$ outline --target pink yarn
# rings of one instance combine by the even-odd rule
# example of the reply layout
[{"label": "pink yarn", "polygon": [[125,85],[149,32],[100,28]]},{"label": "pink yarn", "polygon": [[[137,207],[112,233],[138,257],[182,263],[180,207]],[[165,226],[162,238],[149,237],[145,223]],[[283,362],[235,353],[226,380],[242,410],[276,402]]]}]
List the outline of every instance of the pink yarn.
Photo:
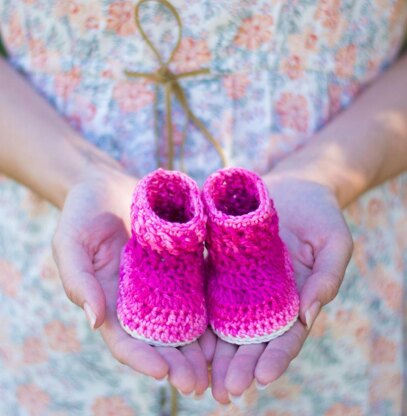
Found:
[{"label": "pink yarn", "polygon": [[122,327],[132,336],[145,340],[154,345],[165,345],[178,346],[192,342],[204,332],[208,324],[204,293],[204,272],[203,253],[206,230],[206,218],[198,186],[191,178],[179,172],[158,169],[145,177],[139,182],[134,193],[131,211],[132,235],[122,252],[117,308],[117,314]]},{"label": "pink yarn", "polygon": [[216,334],[226,341],[238,344],[265,342],[280,335],[291,327],[297,318],[299,307],[299,300],[293,271],[287,250],[279,236],[278,217],[265,185],[259,176],[242,168],[230,168],[217,171],[208,178],[204,185],[203,198],[208,218],[206,243],[209,255],[207,261],[207,302],[210,325]]}]

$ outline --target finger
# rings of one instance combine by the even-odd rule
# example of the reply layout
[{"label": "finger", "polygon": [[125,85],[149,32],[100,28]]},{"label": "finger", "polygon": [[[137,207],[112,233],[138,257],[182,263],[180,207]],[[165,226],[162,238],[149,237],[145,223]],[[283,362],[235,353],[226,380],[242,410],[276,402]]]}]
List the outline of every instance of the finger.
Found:
[{"label": "finger", "polygon": [[225,386],[231,395],[236,396],[241,396],[244,392],[253,382],[255,369],[259,358],[265,349],[267,344],[256,344],[240,346],[231,361],[225,379]]},{"label": "finger", "polygon": [[265,386],[274,381],[282,375],[288,367],[291,361],[297,356],[300,351],[308,333],[304,325],[299,321],[297,321],[292,328],[283,335],[269,342],[269,343],[260,357],[255,368],[255,378],[260,385]]},{"label": "finger", "polygon": [[142,341],[133,338],[123,331],[112,309],[107,314],[106,320],[101,327],[100,331],[104,340],[114,357],[121,363],[130,367],[138,372],[158,379],[162,379],[168,374],[169,368],[166,362],[155,349],[155,348]]},{"label": "finger", "polygon": [[53,243],[53,254],[61,279],[64,289],[69,299],[74,303],[84,309],[92,330],[98,328],[103,322],[105,318],[106,306],[105,296],[101,286],[94,274],[92,260],[90,255],[81,244],[71,240],[65,241],[61,241],[60,237],[55,237]]},{"label": "finger", "polygon": [[216,342],[217,338],[210,328],[207,328],[207,329],[204,333],[199,339],[198,341],[200,345],[207,362],[207,363],[211,363],[212,361],[216,346]]},{"label": "finger", "polygon": [[225,385],[225,380],[228,368],[231,361],[233,357],[237,350],[237,346],[230,344],[218,339],[217,342],[212,364],[212,392],[213,396],[218,402],[222,404],[226,404],[230,403],[228,392]]},{"label": "finger", "polygon": [[353,245],[350,236],[332,237],[319,251],[315,253],[315,261],[311,275],[306,280],[301,291],[300,314],[301,321],[310,329],[322,306],[330,302],[336,295],[342,282],[345,271],[351,257]]},{"label": "finger", "polygon": [[156,350],[166,362],[169,368],[169,380],[172,385],[186,395],[188,395],[193,392],[196,387],[196,377],[193,368],[188,360],[181,351],[173,347],[156,347]]},{"label": "finger", "polygon": [[195,384],[195,392],[198,396],[204,393],[208,386],[208,367],[206,359],[201,347],[197,340],[192,343],[187,345],[180,348],[180,350],[184,355],[190,364],[194,371],[196,383]]}]

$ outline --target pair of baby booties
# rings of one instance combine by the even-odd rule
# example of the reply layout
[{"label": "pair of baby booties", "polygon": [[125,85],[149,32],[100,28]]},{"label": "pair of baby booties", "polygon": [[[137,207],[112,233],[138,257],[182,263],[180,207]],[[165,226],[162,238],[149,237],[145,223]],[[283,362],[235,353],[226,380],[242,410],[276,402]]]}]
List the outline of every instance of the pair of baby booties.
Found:
[{"label": "pair of baby booties", "polygon": [[131,237],[122,251],[117,307],[117,315],[122,328],[133,337],[157,346],[181,346],[192,342],[201,336],[209,324],[216,335],[227,342],[239,345],[266,342],[284,333],[293,325],[298,316],[299,298],[288,252],[279,236],[278,217],[265,185],[258,175],[242,168],[228,168],[217,171],[208,177],[201,192],[196,182],[182,172],[159,169],[147,175],[136,185],[131,208]]}]

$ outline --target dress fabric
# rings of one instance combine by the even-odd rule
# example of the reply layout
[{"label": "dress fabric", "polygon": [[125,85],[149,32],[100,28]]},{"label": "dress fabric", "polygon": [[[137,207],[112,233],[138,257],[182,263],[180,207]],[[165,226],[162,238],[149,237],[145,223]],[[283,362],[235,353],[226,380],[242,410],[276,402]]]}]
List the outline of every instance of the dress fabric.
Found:
[{"label": "dress fabric", "polygon": [[[210,73],[181,80],[192,109],[221,144],[229,164],[266,173],[276,162],[313,138],[313,134],[352,102],[356,95],[393,62],[402,44],[407,13],[407,3],[403,0],[172,0],[183,22],[182,44],[170,67],[175,73],[209,67]],[[322,311],[303,350],[282,378],[261,393],[250,387],[241,405],[222,408],[207,392],[202,401],[180,398],[179,415],[333,416],[380,415],[402,415],[403,390],[406,380],[404,346],[407,261],[407,178],[405,174],[365,194],[345,211],[355,242],[355,252],[338,297]],[[83,312],[66,299],[52,259],[50,244],[59,212],[23,187],[6,178],[0,178],[0,415],[98,415],[161,415],[168,411],[168,389],[114,361],[99,335],[89,330]],[[133,18],[134,1],[86,0],[0,0],[0,29],[12,65],[88,140],[116,158],[130,173],[141,176],[157,167],[154,102],[158,105],[158,144],[161,161],[166,161],[163,93],[155,99],[155,84],[145,79],[128,79],[123,70],[154,72],[159,65],[135,26]],[[185,170],[201,184],[209,173],[220,167],[218,155],[198,130],[190,125],[185,150]],[[166,57],[176,41],[177,27],[169,11],[156,3],[145,3],[141,13],[142,25]],[[175,143],[180,143],[185,122],[183,110],[174,102],[173,119]],[[176,146],[175,168],[179,167],[179,150]]]}]

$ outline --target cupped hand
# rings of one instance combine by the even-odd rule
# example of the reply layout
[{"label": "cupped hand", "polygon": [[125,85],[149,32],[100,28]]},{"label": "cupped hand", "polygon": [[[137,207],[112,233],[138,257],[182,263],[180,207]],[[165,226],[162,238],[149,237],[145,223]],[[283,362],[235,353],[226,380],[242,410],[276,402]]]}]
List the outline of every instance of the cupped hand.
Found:
[{"label": "cupped hand", "polygon": [[75,185],[67,195],[53,242],[53,251],[65,291],[71,301],[83,308],[92,328],[99,328],[104,340],[114,357],[121,363],[129,366],[139,372],[161,380],[168,375],[169,380],[177,389],[187,394],[194,391],[199,395],[208,387],[208,377],[207,366],[213,353],[215,340],[210,331],[203,335],[200,340],[182,348],[154,347],[131,337],[122,329],[116,316],[117,287],[119,272],[120,253],[130,234],[130,209],[131,199],[137,179],[115,170],[92,171],[82,182]]},{"label": "cupped hand", "polygon": [[248,345],[238,347],[218,339],[212,363],[212,392],[216,400],[225,404],[234,396],[240,396],[255,380],[260,387],[265,386],[279,378],[285,371],[291,362],[299,353],[312,325],[322,306],[334,299],[340,286],[353,249],[353,245],[351,236],[334,194],[326,187],[313,180],[304,180],[279,173],[268,175],[265,179],[278,213],[280,222],[280,235],[287,246],[291,255],[300,296],[300,307],[299,318],[293,327],[283,335],[266,344]]}]

